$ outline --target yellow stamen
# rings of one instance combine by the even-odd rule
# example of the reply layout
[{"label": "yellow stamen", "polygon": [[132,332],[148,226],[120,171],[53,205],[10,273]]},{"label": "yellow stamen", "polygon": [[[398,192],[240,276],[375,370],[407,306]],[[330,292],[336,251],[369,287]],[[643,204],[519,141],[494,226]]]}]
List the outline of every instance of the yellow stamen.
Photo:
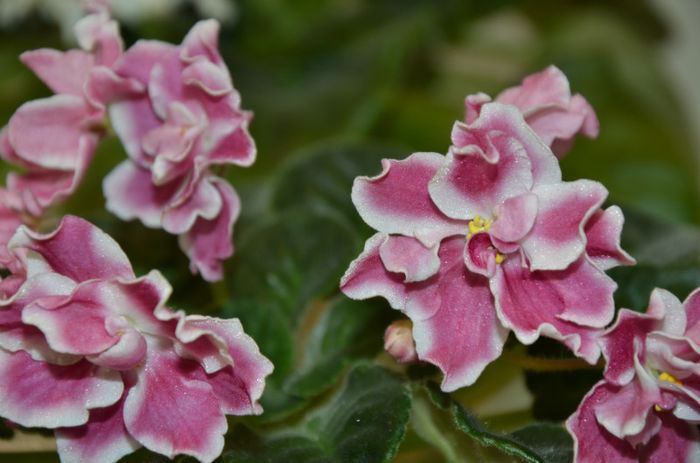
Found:
[{"label": "yellow stamen", "polygon": [[665,372],[664,372],[659,375],[659,379],[663,381],[666,381],[675,384],[679,386],[683,386],[683,383],[677,379],[673,376]]},{"label": "yellow stamen", "polygon": [[476,215],[473,220],[470,221],[468,225],[469,233],[466,237],[470,237],[475,234],[481,232],[486,231],[490,228],[493,223],[493,219],[483,219],[480,215]]},{"label": "yellow stamen", "polygon": [[663,410],[658,404],[654,406],[654,409],[658,412],[662,412]]},{"label": "yellow stamen", "polygon": [[495,260],[496,264],[500,264],[504,259],[504,255],[500,253],[497,253],[495,257]]}]

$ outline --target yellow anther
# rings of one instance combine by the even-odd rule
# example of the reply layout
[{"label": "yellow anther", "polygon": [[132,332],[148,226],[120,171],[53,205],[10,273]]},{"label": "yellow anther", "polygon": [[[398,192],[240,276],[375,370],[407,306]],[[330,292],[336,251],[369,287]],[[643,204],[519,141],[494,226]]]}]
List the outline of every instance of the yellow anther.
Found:
[{"label": "yellow anther", "polygon": [[483,219],[480,215],[476,215],[473,220],[470,221],[468,225],[469,232],[468,237],[479,232],[487,231],[491,226],[494,220],[490,219]]},{"label": "yellow anther", "polygon": [[504,259],[504,255],[500,253],[497,253],[495,257],[495,260],[496,264],[500,264]]},{"label": "yellow anther", "polygon": [[675,384],[679,386],[683,386],[683,383],[670,374],[664,372],[659,375],[659,379],[663,381],[666,381]]},{"label": "yellow anther", "polygon": [[662,412],[663,410],[658,404],[654,406],[654,409],[658,412]]}]

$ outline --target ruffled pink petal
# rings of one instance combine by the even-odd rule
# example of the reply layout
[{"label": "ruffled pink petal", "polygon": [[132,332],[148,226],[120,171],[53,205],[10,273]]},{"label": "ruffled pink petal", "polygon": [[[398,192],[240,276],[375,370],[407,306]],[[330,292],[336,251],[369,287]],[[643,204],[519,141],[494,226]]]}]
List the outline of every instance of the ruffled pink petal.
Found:
[{"label": "ruffled pink petal", "polygon": [[138,218],[146,227],[157,228],[162,226],[161,220],[163,212],[167,206],[174,198],[181,186],[178,180],[162,186],[154,185],[151,180],[151,172],[138,166],[130,160],[121,163],[103,179],[103,189],[106,200],[106,208],[123,220]]},{"label": "ruffled pink petal", "polygon": [[223,209],[224,201],[222,194],[215,184],[211,177],[209,178],[204,178],[195,184],[192,193],[182,202],[178,196],[177,201],[169,204],[165,209],[162,216],[162,226],[167,232],[175,234],[181,234],[190,230],[193,226],[196,220],[200,218],[211,221],[217,217]]},{"label": "ruffled pink petal", "polygon": [[94,107],[102,107],[108,103],[116,99],[122,99],[135,98],[145,93],[145,87],[135,79],[118,76],[113,70],[105,66],[97,66],[91,69],[84,87],[85,96]]},{"label": "ruffled pink petal", "polygon": [[352,190],[352,200],[364,221],[379,231],[387,233],[396,233],[417,238],[430,246],[440,241],[443,237],[464,232],[467,224],[447,218],[433,202],[428,191],[428,184],[445,160],[443,156],[436,153],[415,153],[403,161],[389,160],[382,160],[383,172],[375,177],[359,177],[355,179]]},{"label": "ruffled pink petal", "polygon": [[109,406],[117,402],[122,395],[124,386],[120,376],[117,372],[99,368],[86,361],[67,366],[60,366],[34,360],[25,352],[8,353],[0,348],[0,415],[24,426],[53,428],[67,426],[78,426],[87,422],[89,409]]},{"label": "ruffled pink petal", "polygon": [[189,230],[179,236],[179,244],[181,248],[190,259],[190,269],[194,272],[198,270],[206,281],[219,281],[223,276],[222,261],[230,257],[233,253],[233,226],[240,212],[240,201],[234,189],[225,181],[212,176],[208,180],[218,192],[222,202],[221,209],[217,216],[210,220],[200,217],[199,216]]},{"label": "ruffled pink petal", "polygon": [[600,206],[607,195],[607,191],[600,183],[587,180],[577,180],[579,181],[540,186],[533,190],[538,199],[538,212],[533,228],[520,245],[529,261],[531,270],[563,270],[583,254],[586,247],[586,240],[583,228],[587,220]]},{"label": "ruffled pink petal", "polygon": [[613,384],[622,385],[629,383],[635,375],[635,357],[644,355],[644,340],[647,334],[657,326],[659,322],[655,316],[632,311],[627,309],[621,309],[614,325],[603,334],[600,339],[601,350],[606,360],[606,367],[604,373],[605,378]]},{"label": "ruffled pink petal", "polygon": [[496,101],[514,105],[523,112],[536,107],[548,105],[555,105],[563,107],[567,107],[571,96],[569,84],[565,75],[556,66],[550,65],[541,72],[529,75],[525,78],[520,86],[516,86],[505,90],[496,97]]},{"label": "ruffled pink petal", "polygon": [[98,461],[106,463],[117,462],[120,458],[137,450],[142,446],[127,433],[123,418],[123,399],[109,407],[90,410],[89,420],[87,424],[81,426],[61,428],[56,429],[55,433],[58,453],[63,462],[85,462]]},{"label": "ruffled pink petal", "polygon": [[[435,275],[424,281],[405,283],[403,274],[390,272],[385,268],[380,255],[380,246],[387,239],[387,235],[378,233],[368,239],[362,253],[352,263],[341,280],[340,288],[349,297],[356,299],[364,299],[376,296],[384,297],[393,308],[401,310],[410,317],[427,318],[436,312],[440,305],[440,296],[437,282],[439,277]],[[462,247],[464,243],[463,237],[455,237],[450,240],[457,240]]]},{"label": "ruffled pink petal", "polygon": [[257,150],[254,141],[248,131],[248,124],[253,115],[249,112],[239,111],[230,105],[231,96],[227,105],[227,110],[221,112],[225,113],[217,116],[217,120],[213,121],[209,129],[210,134],[218,141],[214,148],[206,154],[208,162],[212,164],[233,164],[245,167],[252,165],[256,158]]},{"label": "ruffled pink petal", "polygon": [[65,216],[56,230],[49,234],[41,234],[31,231],[25,227],[21,227],[10,241],[9,248],[25,248],[30,249],[40,254],[55,272],[70,278],[77,282],[93,279],[122,277],[123,278],[133,278],[134,274],[129,261],[127,257],[119,246],[111,237],[87,221],[74,216]]},{"label": "ruffled pink petal", "polygon": [[683,304],[686,316],[686,329],[685,336],[686,336],[695,342],[695,344],[700,345],[700,288],[697,288],[686,298]]},{"label": "ruffled pink petal", "polygon": [[407,297],[403,274],[389,272],[384,265],[380,256],[380,248],[389,236],[383,233],[377,233],[368,239],[362,252],[350,265],[341,279],[340,288],[348,297],[361,300],[377,296],[385,298],[394,309],[404,309]]},{"label": "ruffled pink petal", "polygon": [[615,282],[583,257],[564,270],[560,271],[542,271],[532,272],[521,266],[519,259],[507,259],[501,263],[495,276],[491,281],[491,290],[495,297],[499,317],[505,326],[513,330],[520,341],[526,344],[532,344],[541,334],[561,341],[571,348],[576,355],[583,358],[590,363],[595,363],[601,351],[596,342],[598,331],[612,320],[614,313],[613,293],[616,288]]},{"label": "ruffled pink petal", "polygon": [[149,168],[152,163],[152,158],[142,150],[142,138],[148,132],[161,124],[161,120],[154,112],[147,98],[138,98],[118,101],[113,102],[108,109],[109,116],[112,127],[119,138],[127,153],[131,160],[143,168]]},{"label": "ruffled pink petal", "polygon": [[472,124],[479,116],[482,105],[491,101],[490,96],[481,92],[473,95],[468,95],[465,99],[465,124]]},{"label": "ruffled pink petal", "polygon": [[7,193],[6,190],[0,189],[0,265],[6,268],[14,261],[15,257],[10,254],[7,249],[7,244],[19,225],[23,223],[22,219],[13,211],[7,207],[5,199]]},{"label": "ruffled pink petal", "polygon": [[586,238],[586,253],[594,263],[604,270],[620,265],[633,265],[637,262],[625,251],[620,247],[620,238],[624,217],[620,208],[616,206],[611,206],[604,210],[599,210],[594,213],[586,223],[584,230]]},{"label": "ruffled pink petal", "polygon": [[659,416],[662,422],[662,426],[654,438],[650,441],[648,445],[640,449],[640,461],[647,463],[661,463],[676,462],[691,463],[700,461],[700,437],[696,426],[676,418],[671,413],[660,413]]},{"label": "ruffled pink petal", "polygon": [[490,235],[498,240],[512,243],[517,242],[523,238],[531,229],[534,225],[538,210],[538,200],[536,195],[531,193],[527,193],[522,195],[506,199],[503,203],[496,207],[495,211],[496,219],[488,231]]},{"label": "ruffled pink petal", "polygon": [[[661,400],[661,392],[656,383],[655,379],[636,360],[636,369],[637,375],[635,380],[622,387],[613,394],[599,400],[593,407],[598,423],[612,434],[621,439],[629,437],[633,438],[632,443],[637,444],[636,436],[644,431],[648,427],[647,420],[658,422],[658,417],[651,412],[655,404]],[[647,440],[651,437],[648,432],[644,434]],[[658,429],[658,425],[653,425],[652,428]]]},{"label": "ruffled pink petal", "polygon": [[501,132],[516,140],[522,147],[531,163],[533,185],[556,183],[561,181],[561,173],[557,159],[550,150],[524,120],[522,115],[516,107],[496,102],[484,103],[480,112],[479,118],[469,125],[457,121],[452,132],[452,143],[456,149],[460,150],[469,145],[475,145],[483,149],[487,159],[493,159],[487,138],[488,134]]},{"label": "ruffled pink petal", "polygon": [[454,219],[469,220],[478,215],[493,218],[495,207],[507,199],[527,192],[532,185],[532,178],[530,161],[521,144],[515,139],[502,132],[492,132],[485,135],[484,145],[468,145],[458,151],[451,149],[447,156],[446,161],[429,185],[430,197],[442,212]]},{"label": "ruffled pink petal", "polygon": [[9,140],[17,155],[28,162],[48,169],[71,170],[76,168],[76,161],[80,158],[75,154],[80,152],[81,140],[87,135],[90,123],[98,123],[102,116],[89,106],[83,98],[74,95],[60,94],[47,98],[31,101],[24,104],[15,112],[9,123]]},{"label": "ruffled pink petal", "polygon": [[136,371],[137,375],[136,383],[128,392],[124,405],[124,421],[129,434],[148,449],[171,458],[178,454],[185,454],[193,456],[206,463],[210,462],[220,455],[224,444],[223,434],[227,431],[227,423],[216,395],[208,383],[190,378],[193,370],[200,368],[195,362],[181,358],[171,351],[171,347],[159,345],[162,341],[153,341],[150,345],[144,366]]},{"label": "ruffled pink petal", "polygon": [[95,55],[97,64],[111,66],[121,56],[124,46],[119,30],[119,26],[116,21],[110,20],[109,13],[105,7],[100,11],[96,11],[80,19],[76,24],[74,29],[77,40],[81,48]]},{"label": "ruffled pink petal", "polygon": [[196,60],[182,71],[181,77],[184,84],[196,86],[211,96],[218,97],[233,91],[233,85],[229,74],[227,70],[209,61],[203,60]]},{"label": "ruffled pink petal", "polygon": [[218,37],[220,26],[217,20],[211,19],[198,21],[190,30],[183,40],[181,46],[180,59],[185,62],[190,63],[203,58],[216,64],[223,62],[218,52]]},{"label": "ruffled pink petal", "polygon": [[493,277],[496,271],[497,262],[496,257],[498,252],[494,247],[488,233],[478,233],[468,238],[464,251],[464,260],[467,269],[475,273],[480,274],[488,278]]},{"label": "ruffled pink petal", "polygon": [[472,384],[488,364],[500,356],[508,332],[500,323],[496,316],[492,296],[488,287],[488,280],[484,277],[467,271],[462,260],[463,246],[463,239],[455,238],[443,242],[440,248],[441,268],[436,286],[440,297],[438,310],[431,314],[422,314],[414,312],[411,317],[417,353],[420,359],[437,365],[445,374],[441,387],[445,391],[451,391]]},{"label": "ruffled pink petal", "polygon": [[[191,349],[199,342],[206,341],[217,348],[219,360],[214,360],[211,355],[202,358],[204,369],[192,370],[193,377],[209,384],[217,397],[224,413],[240,415],[263,413],[258,401],[264,390],[264,380],[273,370],[273,364],[260,353],[258,346],[250,336],[246,335],[238,319],[224,320],[201,316],[188,316],[183,318],[177,329],[177,337],[182,343],[182,353],[188,356],[194,353],[202,354],[202,351],[197,352]],[[213,365],[217,371],[207,371],[207,365]],[[223,361],[225,356],[232,361],[226,366]]]},{"label": "ruffled pink petal", "polygon": [[21,53],[20,60],[32,70],[55,94],[69,94],[79,96],[83,96],[83,86],[85,77],[94,65],[94,57],[82,50],[70,50],[65,52],[49,49],[40,49]]},{"label": "ruffled pink petal", "polygon": [[600,380],[584,398],[576,411],[566,422],[566,426],[574,441],[574,463],[598,463],[602,462],[631,463],[638,462],[637,455],[634,449],[627,441],[617,438],[598,423],[594,410],[598,403],[605,402],[618,391],[620,388],[609,384]]},{"label": "ruffled pink petal", "polygon": [[425,280],[438,272],[440,265],[440,260],[438,256],[439,245],[437,244],[431,247],[427,247],[417,240],[413,238],[402,236],[388,236],[379,248],[379,255],[387,271],[394,273],[400,273],[404,275],[404,283],[413,282]]}]

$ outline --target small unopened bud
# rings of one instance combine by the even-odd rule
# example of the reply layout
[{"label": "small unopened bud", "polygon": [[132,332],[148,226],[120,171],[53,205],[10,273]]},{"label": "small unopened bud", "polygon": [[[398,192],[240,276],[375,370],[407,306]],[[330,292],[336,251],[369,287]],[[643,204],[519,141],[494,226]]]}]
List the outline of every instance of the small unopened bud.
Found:
[{"label": "small unopened bud", "polygon": [[412,324],[410,320],[399,320],[390,324],[386,330],[384,336],[384,348],[390,354],[400,363],[405,363],[414,362],[418,359],[414,340],[412,336]]}]

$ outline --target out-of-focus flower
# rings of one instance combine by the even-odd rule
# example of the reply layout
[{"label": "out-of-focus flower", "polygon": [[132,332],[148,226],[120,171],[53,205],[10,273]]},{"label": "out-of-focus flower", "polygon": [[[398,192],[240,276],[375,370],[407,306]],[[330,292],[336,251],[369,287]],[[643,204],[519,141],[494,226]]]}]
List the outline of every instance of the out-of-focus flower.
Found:
[{"label": "out-of-focus flower", "polygon": [[9,251],[26,257],[26,279],[18,291],[0,304],[0,415],[24,426],[55,428],[59,453],[63,462],[101,461],[112,462],[142,446],[172,458],[178,454],[189,454],[205,462],[213,461],[222,452],[227,426],[225,414],[259,414],[262,410],[258,403],[264,387],[264,379],[272,370],[272,365],[259,351],[255,342],[244,333],[238,319],[225,320],[173,311],[165,306],[172,289],[159,272],[153,271],[142,277],[135,277],[128,259],[116,243],[100,230],[84,220],[67,216],[55,232],[45,235],[35,233],[22,226],[10,241]]},{"label": "out-of-focus flower", "polygon": [[616,322],[601,338],[602,351],[607,361],[603,380],[596,384],[583,400],[578,409],[567,421],[567,427],[575,442],[575,459],[576,463],[611,462],[700,462],[700,436],[695,425],[700,422],[700,287],[682,303],[668,291],[656,289],[652,292],[648,309],[644,314],[621,308]]},{"label": "out-of-focus flower", "polygon": [[619,208],[599,209],[608,193],[601,184],[587,180],[563,182],[556,157],[524,120],[517,107],[495,102],[483,104],[478,117],[470,124],[456,122],[452,135],[453,144],[446,157],[435,153],[417,153],[402,161],[383,160],[383,172],[374,178],[358,177],[353,185],[352,200],[364,220],[379,232],[367,241],[364,251],[350,266],[341,282],[341,289],[350,297],[361,299],[381,295],[411,319],[418,358],[439,366],[445,374],[442,388],[449,391],[473,383],[486,365],[499,356],[509,329],[523,342],[529,345],[542,335],[562,341],[577,354],[593,364],[601,353],[595,340],[597,332],[610,322],[614,313],[612,294],[617,285],[602,271],[611,266],[635,262],[618,246],[623,218]]},{"label": "out-of-focus flower", "polygon": [[73,193],[81,181],[104,129],[103,120],[106,114],[106,104],[109,99],[141,90],[140,84],[119,78],[112,72],[111,67],[122,52],[123,46],[117,23],[111,20],[103,2],[92,2],[90,14],[80,20],[74,28],[81,48],[65,52],[49,49],[41,49],[23,53],[21,58],[56,95],[22,104],[11,118],[7,127],[0,132],[0,152],[5,160],[24,168],[25,174],[9,173],[7,180],[7,206],[39,218],[49,206],[64,200]]},{"label": "out-of-focus flower", "polygon": [[240,109],[240,96],[234,88],[228,71],[219,54],[217,41],[219,26],[215,20],[197,22],[179,46],[157,41],[138,41],[115,64],[115,71],[126,80],[140,83],[146,90],[136,97],[115,102],[108,108],[112,125],[125,147],[130,159],[121,164],[105,178],[104,189],[108,208],[122,219],[138,218],[148,227],[160,227],[180,237],[180,245],[190,259],[192,271],[198,270],[209,281],[221,279],[221,261],[233,253],[232,228],[239,212],[239,199],[229,183],[211,173],[211,166],[226,164],[248,166],[254,162],[256,153],[255,145],[247,130],[251,114]]},{"label": "out-of-focus flower", "polygon": [[[592,138],[598,137],[599,123],[593,109],[583,96],[575,93],[572,97],[567,77],[556,67],[552,65],[541,72],[526,77],[520,86],[511,87],[498,95],[494,101],[515,106],[521,111],[525,120],[548,146],[550,146],[555,155],[560,158],[566,155],[573,144],[574,137],[579,134]],[[489,96],[483,93],[467,96],[465,101],[466,111],[465,121],[469,124],[478,118],[482,105],[492,100]]]},{"label": "out-of-focus flower", "polygon": [[[62,31],[63,39],[68,42],[73,42],[72,32],[73,26],[82,16],[83,10],[79,1],[53,0],[9,0],[0,2],[0,27],[11,27],[35,11],[47,20],[57,23]],[[182,7],[187,0],[112,0],[104,2],[109,4],[113,17],[122,22],[131,24],[146,20],[159,19],[165,19],[176,13],[177,9]],[[208,17],[217,19],[222,22],[232,22],[236,16],[236,4],[230,0],[189,0],[192,5],[202,17]]]}]

